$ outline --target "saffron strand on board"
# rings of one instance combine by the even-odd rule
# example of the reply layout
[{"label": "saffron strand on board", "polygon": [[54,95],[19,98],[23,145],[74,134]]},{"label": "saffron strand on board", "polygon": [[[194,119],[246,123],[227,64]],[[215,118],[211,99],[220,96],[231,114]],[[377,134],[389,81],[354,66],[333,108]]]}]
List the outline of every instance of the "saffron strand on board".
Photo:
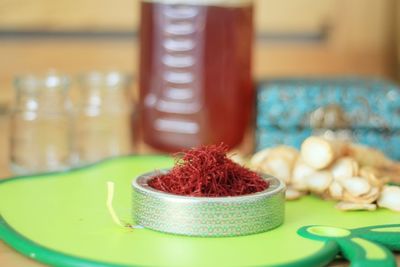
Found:
[{"label": "saffron strand on board", "polygon": [[175,165],[168,173],[158,175],[149,181],[149,185],[155,189],[169,193],[179,195],[199,197],[216,197],[237,196],[255,193],[267,189],[269,186],[268,182],[261,177],[256,173],[234,162],[227,157],[228,148],[223,144],[218,145],[213,145],[203,146],[185,151],[181,153],[175,154]]}]

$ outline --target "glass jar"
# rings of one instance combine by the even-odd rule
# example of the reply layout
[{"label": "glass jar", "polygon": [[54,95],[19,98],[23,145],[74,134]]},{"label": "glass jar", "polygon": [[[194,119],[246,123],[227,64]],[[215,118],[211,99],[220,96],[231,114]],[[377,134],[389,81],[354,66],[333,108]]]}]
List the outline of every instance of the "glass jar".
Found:
[{"label": "glass jar", "polygon": [[52,72],[43,76],[27,75],[16,78],[15,85],[16,98],[11,115],[11,136],[10,153],[11,169],[16,174],[23,174],[61,170],[70,166],[71,162],[71,129],[71,107],[68,94],[69,83],[67,77]]},{"label": "glass jar", "polygon": [[251,67],[253,28],[253,5],[251,0],[149,0],[141,2],[140,67],[140,88],[141,122],[145,142],[157,148],[170,151],[206,144],[223,142],[232,148],[240,143],[248,123],[253,105],[254,86],[252,82]]},{"label": "glass jar", "polygon": [[128,88],[130,80],[128,76],[116,71],[104,72],[94,71],[83,75],[79,78],[80,94],[75,114],[75,160],[79,165],[89,163],[113,156],[126,155],[132,153],[133,147],[133,108]]}]

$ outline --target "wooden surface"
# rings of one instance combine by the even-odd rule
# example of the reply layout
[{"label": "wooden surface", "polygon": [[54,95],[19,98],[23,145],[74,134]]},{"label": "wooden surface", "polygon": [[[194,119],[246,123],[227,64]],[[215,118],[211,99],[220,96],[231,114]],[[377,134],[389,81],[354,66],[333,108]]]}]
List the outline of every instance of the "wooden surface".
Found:
[{"label": "wooden surface", "polygon": [[[395,28],[396,22],[397,0],[274,0],[255,0],[255,21],[257,38],[254,60],[254,71],[257,78],[284,76],[333,75],[341,74],[374,75],[396,78],[398,70],[396,39],[400,27]],[[15,75],[29,72],[38,73],[53,68],[72,75],[92,69],[118,69],[137,74],[138,51],[137,42],[133,35],[138,30],[139,12],[139,1],[123,0],[110,1],[106,0],[46,0],[28,1],[0,0],[0,105],[4,103],[9,104],[12,98],[12,80]],[[84,35],[93,32],[123,33],[122,36],[92,37]],[[50,34],[44,37],[40,33],[81,33],[80,37],[56,37]],[[28,35],[32,31],[40,34]],[[7,35],[8,30],[15,34]]]},{"label": "wooden surface", "polygon": [[[393,36],[388,33],[394,25],[395,0],[295,0],[254,0],[255,12],[255,24],[258,32],[315,33],[321,31],[323,27],[328,26],[336,31],[336,27],[348,35],[341,38],[343,43],[351,43],[358,46],[361,42],[363,48],[368,48],[383,44],[387,44]],[[133,31],[137,29],[139,24],[139,0],[60,0],[56,1],[50,0],[21,1],[15,0],[0,0],[0,30],[23,30],[72,31],[80,30],[91,31],[112,30],[125,31],[123,30]]]},{"label": "wooden surface", "polygon": [[[56,39],[19,38],[10,40],[0,39],[0,103],[10,104],[13,97],[13,79],[16,75],[45,72],[50,69],[55,69],[68,74],[73,78],[78,74],[92,69],[116,69],[126,71],[133,74],[137,79],[138,46],[135,39],[82,39],[61,38]],[[386,53],[367,51],[360,51],[353,53],[346,50],[340,50],[332,49],[331,45],[324,43],[285,44],[279,43],[270,43],[259,40],[255,42],[254,59],[254,74],[256,78],[263,79],[268,77],[295,76],[306,76],[315,75],[319,76],[336,75],[375,75],[392,78],[394,77],[393,58],[390,53]]]},{"label": "wooden surface", "polygon": [[[106,0],[60,0],[56,1],[50,0],[20,1],[12,0],[0,0],[0,29],[11,29],[18,30],[37,29],[54,31],[59,30],[71,31],[78,30],[91,30],[95,31],[107,29],[110,30],[132,30],[137,28],[139,23],[139,9],[140,5],[138,0],[116,0],[112,1]],[[342,4],[340,0],[298,0],[294,2],[290,0],[254,0],[256,11],[255,21],[258,30],[262,31],[309,32],[314,32],[319,31],[324,24],[330,23],[337,11],[337,7]],[[368,7],[372,2],[377,2],[379,6],[383,6],[387,3],[394,0],[362,0],[364,5]],[[356,2],[359,0],[346,0],[346,2]]]}]

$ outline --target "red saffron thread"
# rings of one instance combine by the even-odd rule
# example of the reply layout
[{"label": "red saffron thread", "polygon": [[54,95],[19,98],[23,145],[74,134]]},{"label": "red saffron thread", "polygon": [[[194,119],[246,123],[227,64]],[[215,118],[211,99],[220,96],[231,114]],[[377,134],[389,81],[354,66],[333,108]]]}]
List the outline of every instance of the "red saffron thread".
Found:
[{"label": "red saffron thread", "polygon": [[185,151],[182,153],[175,154],[175,166],[166,174],[162,174],[155,177],[148,183],[152,188],[169,193],[179,195],[199,197],[216,197],[237,196],[255,193],[265,190],[269,187],[268,183],[256,173],[234,162],[226,156],[228,149],[224,144],[216,145],[203,146]]}]

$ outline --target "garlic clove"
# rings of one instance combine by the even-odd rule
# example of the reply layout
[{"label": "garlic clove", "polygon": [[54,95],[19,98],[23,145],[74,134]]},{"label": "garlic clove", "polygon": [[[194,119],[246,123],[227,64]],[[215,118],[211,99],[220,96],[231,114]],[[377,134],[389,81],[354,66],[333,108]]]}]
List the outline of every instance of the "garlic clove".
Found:
[{"label": "garlic clove", "polygon": [[304,161],[306,163],[315,169],[319,170],[324,168],[331,164],[331,162],[335,159],[336,155],[335,150],[331,142],[321,137],[312,136],[303,141],[301,148],[301,157]]},{"label": "garlic clove", "polygon": [[368,166],[364,166],[360,169],[359,174],[360,176],[367,179],[371,185],[378,187],[382,187],[383,186],[385,182],[384,179],[378,179],[379,172],[375,168]]},{"label": "garlic clove", "polygon": [[250,165],[256,170],[272,175],[284,181],[288,185],[291,175],[293,165],[299,154],[299,152],[294,148],[283,145],[272,148],[265,149],[255,154],[250,161]]},{"label": "garlic clove", "polygon": [[378,199],[380,190],[376,187],[372,187],[370,191],[367,193],[360,196],[355,196],[351,194],[347,191],[345,190],[343,193],[342,200],[349,202],[356,203],[360,203],[369,204],[374,202]]},{"label": "garlic clove", "polygon": [[255,169],[257,170],[260,166],[261,164],[265,159],[267,157],[271,150],[272,149],[268,148],[259,151],[252,156],[250,160],[250,166]]},{"label": "garlic clove", "polygon": [[342,199],[344,190],[342,186],[339,182],[335,181],[333,181],[329,187],[329,193],[331,197],[337,200],[338,200]]},{"label": "garlic clove", "polygon": [[345,190],[353,196],[357,197],[367,193],[371,190],[371,186],[368,181],[367,179],[360,177],[352,177],[341,181],[341,183]]},{"label": "garlic clove", "polygon": [[300,191],[295,189],[291,187],[288,187],[285,193],[285,198],[288,200],[295,200],[300,198],[305,195],[305,192]]},{"label": "garlic clove", "polygon": [[400,212],[400,187],[398,186],[384,186],[379,198],[377,202],[378,206],[381,207],[387,208],[392,210]]},{"label": "garlic clove", "polygon": [[371,187],[371,189],[368,193],[361,196],[362,197],[365,199],[370,200],[368,201],[373,202],[377,200],[380,194],[380,188],[378,187]]},{"label": "garlic clove", "polygon": [[331,168],[332,174],[335,180],[340,180],[352,177],[357,175],[359,167],[357,162],[352,158],[348,157],[345,157],[338,159]]},{"label": "garlic clove", "polygon": [[273,150],[272,153],[276,155],[281,155],[286,157],[292,164],[295,162],[299,155],[300,154],[298,150],[292,147],[283,145],[280,145]]},{"label": "garlic clove", "polygon": [[345,211],[364,210],[373,211],[371,210],[376,210],[377,206],[374,204],[359,203],[343,202],[338,202],[335,207],[340,210]]},{"label": "garlic clove", "polygon": [[268,157],[263,163],[260,168],[262,172],[269,174],[276,177],[277,178],[283,180],[288,185],[289,181],[291,174],[291,169],[290,162],[288,162],[285,158],[281,157]]},{"label": "garlic clove", "polygon": [[291,180],[291,185],[292,183],[293,187],[299,190],[307,190],[308,188],[307,181],[306,179],[312,174],[316,172],[316,170],[305,163],[299,158],[296,162],[293,168]]},{"label": "garlic clove", "polygon": [[333,178],[331,172],[327,171],[318,171],[313,173],[306,178],[306,182],[309,190],[312,192],[321,194],[322,193],[328,189],[333,180]]}]

